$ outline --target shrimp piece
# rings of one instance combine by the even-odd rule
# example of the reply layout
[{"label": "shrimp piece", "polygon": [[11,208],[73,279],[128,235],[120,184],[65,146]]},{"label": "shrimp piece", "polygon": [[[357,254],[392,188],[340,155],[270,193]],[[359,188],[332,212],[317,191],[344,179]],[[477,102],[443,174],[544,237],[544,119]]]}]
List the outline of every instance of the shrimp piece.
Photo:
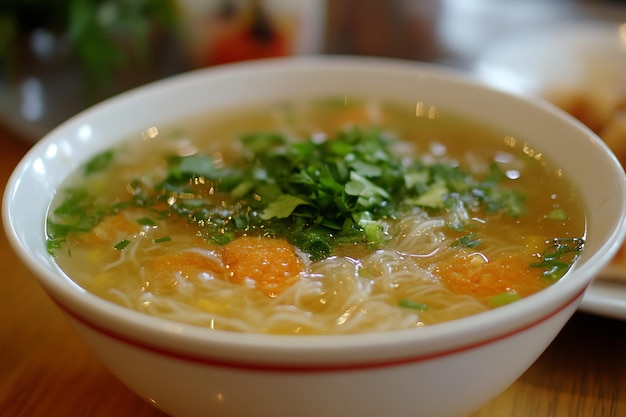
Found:
[{"label": "shrimp piece", "polygon": [[222,260],[228,270],[227,277],[230,282],[241,284],[252,281],[256,288],[271,297],[275,297],[295,283],[299,279],[299,275],[303,268],[302,262],[296,253],[292,245],[283,239],[243,236],[225,245],[222,250]]},{"label": "shrimp piece", "polygon": [[470,295],[482,301],[504,293],[516,293],[523,297],[534,293],[544,288],[548,284],[543,280],[540,269],[530,267],[531,262],[528,257],[518,254],[508,254],[500,256],[492,260],[488,260],[477,253],[455,258],[450,262],[437,268],[436,273],[444,284],[455,293]]},{"label": "shrimp piece", "polygon": [[170,292],[177,286],[183,283],[191,283],[198,282],[203,279],[218,278],[222,279],[225,275],[225,270],[217,255],[209,251],[205,254],[198,251],[184,251],[172,252],[156,256],[148,261],[145,266],[145,273],[148,280],[151,291],[160,292]]}]

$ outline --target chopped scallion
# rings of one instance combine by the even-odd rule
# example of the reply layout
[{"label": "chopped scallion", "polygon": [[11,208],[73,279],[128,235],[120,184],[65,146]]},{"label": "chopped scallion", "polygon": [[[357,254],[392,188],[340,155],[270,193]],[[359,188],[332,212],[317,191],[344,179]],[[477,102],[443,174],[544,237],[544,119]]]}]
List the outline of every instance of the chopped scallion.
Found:
[{"label": "chopped scallion", "polygon": [[115,245],[114,244],[114,249],[118,250],[122,250],[126,248],[131,242],[129,240],[123,239],[125,240],[122,240]]},{"label": "chopped scallion", "polygon": [[144,226],[149,226],[153,227],[157,225],[156,224],[152,219],[148,218],[141,218],[137,220],[137,222],[138,224]]},{"label": "chopped scallion", "polygon": [[409,300],[405,299],[402,299],[398,302],[398,306],[403,308],[407,308],[416,310],[423,311],[427,310],[429,308],[427,304],[422,303]]}]

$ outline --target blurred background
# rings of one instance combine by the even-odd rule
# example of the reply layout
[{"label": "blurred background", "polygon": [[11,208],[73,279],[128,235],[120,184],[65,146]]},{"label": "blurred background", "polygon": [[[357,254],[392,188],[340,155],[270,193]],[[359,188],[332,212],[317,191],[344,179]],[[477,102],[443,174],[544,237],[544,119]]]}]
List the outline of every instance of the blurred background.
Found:
[{"label": "blurred background", "polygon": [[288,55],[335,54],[382,56],[438,63],[468,70],[484,50],[499,39],[518,34],[529,33],[560,22],[626,22],[626,1],[622,0],[1,0],[0,5],[0,122],[25,140],[32,142],[72,115],[106,98],[142,84],[188,71],[238,61]]}]

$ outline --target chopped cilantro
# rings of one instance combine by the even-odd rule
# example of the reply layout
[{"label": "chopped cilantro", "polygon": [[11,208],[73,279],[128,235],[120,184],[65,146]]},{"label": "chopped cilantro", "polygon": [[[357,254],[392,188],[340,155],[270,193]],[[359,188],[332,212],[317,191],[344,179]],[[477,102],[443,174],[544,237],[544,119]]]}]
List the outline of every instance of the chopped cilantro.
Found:
[{"label": "chopped cilantro", "polygon": [[189,155],[191,156],[180,157],[178,167],[182,175],[183,174],[189,174],[195,176],[210,176],[214,171],[214,167],[213,160],[209,157],[205,155],[199,154]]},{"label": "chopped cilantro", "polygon": [[141,218],[137,220],[137,223],[142,226],[148,226],[152,227],[156,226],[156,224],[152,219],[148,218]]},{"label": "chopped cilantro", "polygon": [[268,220],[274,218],[288,218],[294,210],[299,206],[308,204],[307,201],[295,196],[286,194],[281,194],[268,204],[267,207],[260,216],[262,220]]},{"label": "chopped cilantro", "polygon": [[72,188],[65,190],[66,199],[52,211],[57,221],[48,218],[47,225],[47,235],[48,241],[64,241],[69,232],[87,232],[91,230],[108,214],[107,210],[95,204],[94,199],[86,190],[81,189]]},{"label": "chopped cilantro", "polygon": [[66,241],[66,239],[60,239],[48,238],[47,243],[46,241],[47,251],[50,255],[55,255],[56,250],[60,249]]},{"label": "chopped cilantro", "polygon": [[469,234],[464,236],[452,242],[451,247],[459,247],[474,248],[482,243],[481,239],[474,233]]},{"label": "chopped cilantro", "polygon": [[[415,208],[433,212],[448,210],[459,214],[454,226],[461,231],[465,216],[459,215],[464,211],[481,209],[519,216],[525,212],[524,197],[519,191],[501,186],[505,177],[495,164],[482,180],[452,164],[441,162],[425,164],[418,157],[407,160],[406,156],[395,150],[399,140],[378,129],[365,130],[356,128],[339,132],[335,137],[322,139],[318,137],[297,141],[276,133],[251,133],[241,137],[244,153],[228,167],[215,163],[211,156],[200,153],[188,156],[167,156],[167,176],[154,187],[137,179],[130,182],[131,198],[106,208],[95,204],[96,198],[86,189],[67,190],[67,197],[48,222],[49,249],[57,248],[70,232],[90,231],[104,217],[130,206],[147,208],[166,207],[160,211],[153,210],[154,216],[176,215],[198,225],[203,237],[218,244],[225,244],[244,232],[283,237],[315,259],[327,257],[335,244],[363,243],[375,248],[387,240],[388,220]],[[114,156],[113,151],[103,153],[90,161],[86,168],[90,173],[108,167]],[[456,243],[470,248],[481,241],[471,234]],[[138,220],[141,225],[154,226],[153,220],[145,218]]]},{"label": "chopped cilantro", "polygon": [[88,161],[85,165],[85,175],[89,175],[94,173],[99,172],[104,170],[110,166],[114,159],[114,152],[110,149],[95,156]]},{"label": "chopped cilantro", "polygon": [[444,205],[444,199],[450,192],[445,182],[440,179],[436,179],[425,192],[416,198],[410,201],[413,204],[419,206],[427,207],[433,209],[441,209]]}]

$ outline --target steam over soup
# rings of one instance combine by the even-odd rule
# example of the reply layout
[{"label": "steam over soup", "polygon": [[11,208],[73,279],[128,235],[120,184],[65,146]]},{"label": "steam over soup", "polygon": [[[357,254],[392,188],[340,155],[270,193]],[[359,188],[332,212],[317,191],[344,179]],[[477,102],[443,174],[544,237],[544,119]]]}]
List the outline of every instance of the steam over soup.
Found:
[{"label": "steam over soup", "polygon": [[585,214],[570,183],[540,152],[519,139],[424,104],[407,106],[367,101],[329,99],[238,110],[204,116],[177,129],[148,129],[136,139],[96,156],[68,179],[52,204],[47,223],[48,248],[64,271],[81,286],[107,300],[152,315],[216,329],[279,334],[336,334],[412,328],[467,316],[506,304],[536,292],[560,279],[582,251],[585,228]]}]

